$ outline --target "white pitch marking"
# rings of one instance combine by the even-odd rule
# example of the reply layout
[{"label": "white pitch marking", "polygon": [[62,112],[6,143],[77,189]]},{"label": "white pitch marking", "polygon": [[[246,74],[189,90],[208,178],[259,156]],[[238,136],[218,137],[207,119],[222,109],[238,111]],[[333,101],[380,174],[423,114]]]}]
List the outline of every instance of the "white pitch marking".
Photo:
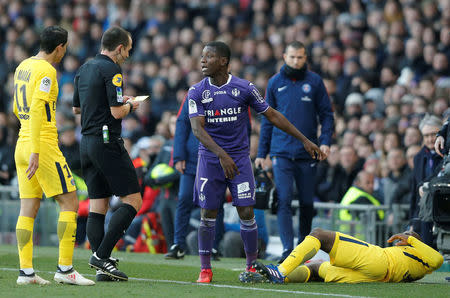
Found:
[{"label": "white pitch marking", "polygon": [[[137,278],[129,277],[129,280],[152,282],[168,283],[186,285],[201,286],[205,286],[221,288],[225,288],[245,290],[249,290],[265,292],[287,293],[290,294],[298,294],[318,296],[343,297],[359,298],[368,297],[370,296],[356,296],[341,294],[333,294],[312,292],[298,291],[289,290],[271,289],[250,287],[236,286],[221,284],[211,284],[190,282],[170,280],[151,279],[141,278]],[[0,268],[0,270],[5,271],[18,271],[18,268]],[[35,270],[35,272],[41,272],[51,274],[55,273],[52,271],[45,271]],[[83,276],[87,276],[96,277],[92,274],[84,274],[83,272]]]}]

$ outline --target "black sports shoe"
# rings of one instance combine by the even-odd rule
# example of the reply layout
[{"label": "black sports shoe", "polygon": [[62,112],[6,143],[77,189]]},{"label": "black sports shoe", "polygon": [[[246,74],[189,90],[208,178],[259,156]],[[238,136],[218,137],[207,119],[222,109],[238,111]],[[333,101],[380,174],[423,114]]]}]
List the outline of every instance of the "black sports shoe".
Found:
[{"label": "black sports shoe", "polygon": [[184,250],[177,244],[173,244],[170,248],[168,252],[164,255],[165,259],[180,259],[184,258],[185,254],[185,250]]},{"label": "black sports shoe", "polygon": [[101,270],[97,270],[96,273],[96,281],[101,282],[107,282],[122,281],[120,280],[109,275],[108,275],[102,271]]},{"label": "black sports shoe", "polygon": [[221,255],[219,251],[214,248],[212,248],[211,255],[211,259],[215,261],[220,261],[220,257]]},{"label": "black sports shoe", "polygon": [[121,280],[126,281],[128,280],[128,276],[124,273],[117,269],[117,260],[108,258],[109,259],[101,259],[97,257],[96,253],[94,253],[91,257],[89,261],[89,265],[93,268],[100,270],[107,275],[113,278]]}]

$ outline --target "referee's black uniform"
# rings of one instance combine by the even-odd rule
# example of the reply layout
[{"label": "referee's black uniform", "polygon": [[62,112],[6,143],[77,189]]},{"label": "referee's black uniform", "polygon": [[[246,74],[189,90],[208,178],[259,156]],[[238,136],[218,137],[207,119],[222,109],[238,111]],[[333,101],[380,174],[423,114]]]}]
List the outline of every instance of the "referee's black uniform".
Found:
[{"label": "referee's black uniform", "polygon": [[[116,119],[112,116],[110,107],[123,105],[122,73],[118,64],[105,55],[97,54],[95,58],[81,66],[75,78],[75,88],[72,106],[81,108],[81,117],[82,137],[80,146],[81,160],[83,175],[88,188],[89,197],[93,199],[110,197],[111,195],[124,196],[135,193],[140,192],[136,171],[120,137],[121,131],[121,119]],[[108,128],[109,134],[109,141],[105,142],[102,135],[102,129],[105,124]]]}]

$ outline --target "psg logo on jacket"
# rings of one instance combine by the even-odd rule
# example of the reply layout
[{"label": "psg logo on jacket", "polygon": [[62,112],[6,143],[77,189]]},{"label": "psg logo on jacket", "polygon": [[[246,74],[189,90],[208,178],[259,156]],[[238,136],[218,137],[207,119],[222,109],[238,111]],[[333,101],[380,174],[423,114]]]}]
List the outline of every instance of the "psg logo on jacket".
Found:
[{"label": "psg logo on jacket", "polygon": [[303,92],[308,93],[311,91],[311,86],[308,84],[304,84],[302,87]]}]

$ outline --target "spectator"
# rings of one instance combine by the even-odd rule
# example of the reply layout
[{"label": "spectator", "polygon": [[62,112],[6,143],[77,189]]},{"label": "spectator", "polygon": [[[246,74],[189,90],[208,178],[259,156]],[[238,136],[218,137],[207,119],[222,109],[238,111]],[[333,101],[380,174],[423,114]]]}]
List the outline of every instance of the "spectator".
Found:
[{"label": "spectator", "polygon": [[422,141],[422,136],[419,129],[416,127],[411,126],[406,129],[403,140],[403,144],[405,148],[408,148],[413,145],[420,145]]},{"label": "spectator", "polygon": [[318,164],[317,173],[316,172],[315,194],[318,199],[323,202],[330,202],[335,203],[339,202],[342,196],[339,196],[339,176],[343,174],[343,168],[339,164],[339,146],[335,144],[330,146],[330,153],[326,161]]},{"label": "spectator", "polygon": [[[343,197],[340,203],[345,206],[350,205],[358,204],[362,204],[379,206],[381,201],[373,196],[374,188],[374,180],[375,176],[371,173],[364,171],[358,173],[353,186],[352,185],[349,189]],[[341,209],[339,213],[339,218],[344,221],[348,221],[352,220],[354,212],[352,213],[345,209]],[[384,211],[378,209],[377,213],[377,217],[380,221],[384,219]],[[345,231],[346,227],[342,226],[341,230]]]},{"label": "spectator", "polygon": [[420,234],[424,242],[428,245],[433,246],[432,222],[423,222],[418,219],[419,208],[418,201],[420,200],[419,189],[422,184],[433,176],[433,173],[440,170],[439,164],[441,163],[442,157],[438,155],[434,149],[434,145],[436,140],[436,135],[439,131],[443,122],[435,116],[426,115],[421,121],[419,127],[423,137],[423,144],[422,148],[414,158],[414,162],[413,177],[411,185],[410,213],[409,218],[413,230]]},{"label": "spectator", "polygon": [[387,219],[387,223],[390,227],[394,222],[394,217],[398,217],[398,219],[403,220],[407,219],[408,215],[406,214],[397,214],[393,213],[392,205],[409,204],[410,195],[410,188],[411,170],[408,166],[404,151],[398,147],[388,152],[387,157],[387,164],[389,171],[388,176],[383,179],[384,204],[390,207],[388,211]]},{"label": "spectator", "polygon": [[449,154],[450,142],[450,124],[449,126],[450,116],[439,131],[436,138],[434,147],[436,151],[439,155],[443,157],[444,155]]},{"label": "spectator", "polygon": [[346,145],[341,147],[339,153],[339,163],[343,170],[342,175],[339,175],[337,185],[339,186],[337,194],[341,199],[353,183],[359,171],[362,169],[364,161],[358,158],[357,154],[354,148],[351,146]]}]

